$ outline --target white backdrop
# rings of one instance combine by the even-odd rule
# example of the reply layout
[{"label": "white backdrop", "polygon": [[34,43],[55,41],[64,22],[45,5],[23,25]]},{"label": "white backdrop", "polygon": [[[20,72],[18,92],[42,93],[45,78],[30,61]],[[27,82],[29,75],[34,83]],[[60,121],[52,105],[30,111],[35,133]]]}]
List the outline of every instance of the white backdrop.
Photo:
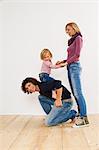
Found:
[{"label": "white backdrop", "polygon": [[[97,2],[82,2],[78,1],[70,2],[36,2],[25,0],[16,1],[14,0],[12,2],[9,0],[8,1],[2,0],[0,3],[0,43],[0,47],[1,53],[0,58],[1,64],[0,62],[1,67],[0,90],[1,94],[0,99],[1,106],[0,110],[0,114],[27,114],[40,115],[44,114],[44,113],[37,99],[37,94],[27,95],[22,92],[20,87],[22,80],[26,77],[32,76],[38,79],[38,75],[40,71],[41,61],[39,56],[40,52],[43,48],[48,48],[52,51],[53,55],[53,62],[66,58],[67,41],[69,37],[65,33],[65,26],[68,22],[72,21],[76,22],[79,26],[83,35],[84,40],[84,44],[81,55],[82,74],[83,92],[86,98],[88,113],[99,113],[99,94],[98,87],[99,83],[98,57],[98,26],[98,7]],[[62,68],[60,69],[52,71],[52,77],[62,80],[63,84],[69,89],[69,87],[66,68]]]}]

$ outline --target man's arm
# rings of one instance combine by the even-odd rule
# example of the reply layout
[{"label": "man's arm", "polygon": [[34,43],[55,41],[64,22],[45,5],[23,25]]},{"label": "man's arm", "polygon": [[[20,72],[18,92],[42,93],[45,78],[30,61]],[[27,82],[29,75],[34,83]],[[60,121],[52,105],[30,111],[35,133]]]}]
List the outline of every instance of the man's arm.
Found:
[{"label": "man's arm", "polygon": [[61,86],[61,88],[54,90],[56,91],[56,95],[55,106],[57,107],[61,107],[62,105],[61,96],[62,98],[62,92],[63,88]]}]

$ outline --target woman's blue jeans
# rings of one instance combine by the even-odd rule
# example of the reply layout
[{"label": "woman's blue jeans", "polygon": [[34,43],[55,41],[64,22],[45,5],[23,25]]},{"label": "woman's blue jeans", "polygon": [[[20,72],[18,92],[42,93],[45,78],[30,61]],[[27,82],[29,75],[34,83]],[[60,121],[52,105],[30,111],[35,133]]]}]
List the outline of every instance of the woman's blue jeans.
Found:
[{"label": "woman's blue jeans", "polygon": [[45,120],[45,125],[47,126],[51,126],[56,125],[63,122],[66,122],[67,120],[75,118],[77,112],[75,110],[71,110],[73,103],[72,99],[69,100],[71,101],[65,102],[63,99],[63,103],[62,107],[56,107],[54,104],[54,99],[49,98],[45,96],[39,95],[39,98],[38,96],[41,105],[43,109],[47,115],[46,119]]},{"label": "woman's blue jeans", "polygon": [[68,77],[72,93],[73,93],[73,97],[74,96],[78,106],[78,110],[81,117],[88,115],[87,114],[86,107],[86,103],[84,97],[82,93],[81,84],[80,76],[81,72],[81,68],[79,60],[78,62],[72,63],[67,65],[68,75]]}]

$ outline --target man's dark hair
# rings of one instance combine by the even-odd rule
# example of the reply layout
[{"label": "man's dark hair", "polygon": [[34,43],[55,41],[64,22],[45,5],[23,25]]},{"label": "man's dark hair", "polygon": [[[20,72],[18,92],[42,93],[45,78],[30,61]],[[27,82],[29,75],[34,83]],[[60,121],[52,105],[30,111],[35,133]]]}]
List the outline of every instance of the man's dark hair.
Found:
[{"label": "man's dark hair", "polygon": [[34,85],[37,85],[41,82],[37,81],[37,79],[30,77],[28,77],[22,81],[22,83],[21,88],[23,92],[29,94],[28,90],[27,92],[25,86],[25,85],[30,82],[31,83]]}]

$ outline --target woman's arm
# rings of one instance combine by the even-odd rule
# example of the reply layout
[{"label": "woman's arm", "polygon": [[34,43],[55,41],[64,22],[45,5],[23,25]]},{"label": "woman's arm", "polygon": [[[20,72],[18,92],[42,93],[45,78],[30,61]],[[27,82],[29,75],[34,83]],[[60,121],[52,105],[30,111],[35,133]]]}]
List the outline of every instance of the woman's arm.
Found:
[{"label": "woman's arm", "polygon": [[57,60],[56,65],[63,63],[67,62],[65,61],[67,60],[61,60],[63,61],[58,61]]}]

